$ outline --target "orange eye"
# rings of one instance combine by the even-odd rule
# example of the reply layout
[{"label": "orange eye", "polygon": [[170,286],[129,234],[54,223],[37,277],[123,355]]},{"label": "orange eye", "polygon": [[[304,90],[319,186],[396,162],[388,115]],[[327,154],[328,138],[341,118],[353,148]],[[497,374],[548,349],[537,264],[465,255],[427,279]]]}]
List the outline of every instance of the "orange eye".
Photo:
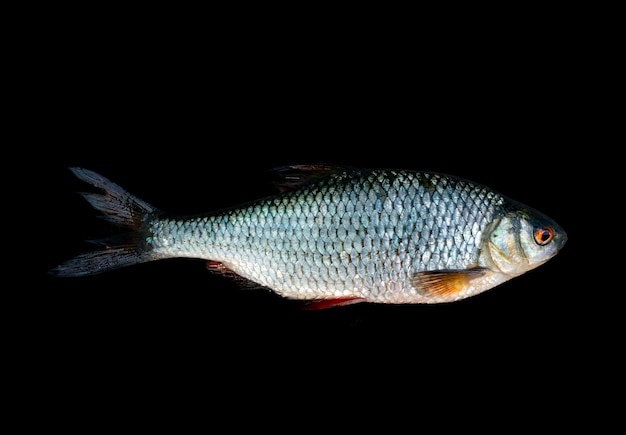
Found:
[{"label": "orange eye", "polygon": [[536,243],[541,246],[545,245],[551,241],[553,237],[553,232],[552,228],[548,227],[539,227],[534,229],[534,238]]}]

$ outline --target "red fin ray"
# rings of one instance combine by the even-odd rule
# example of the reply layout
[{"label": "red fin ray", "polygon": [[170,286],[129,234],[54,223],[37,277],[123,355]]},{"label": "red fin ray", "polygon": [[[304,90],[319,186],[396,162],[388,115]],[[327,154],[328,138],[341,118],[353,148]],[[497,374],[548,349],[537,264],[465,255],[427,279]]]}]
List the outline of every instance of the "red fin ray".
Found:
[{"label": "red fin ray", "polygon": [[358,303],[367,302],[367,300],[363,298],[353,297],[345,297],[343,298],[337,298],[325,299],[313,300],[306,303],[302,308],[304,310],[308,310],[310,311],[326,309],[334,307],[344,306]]}]

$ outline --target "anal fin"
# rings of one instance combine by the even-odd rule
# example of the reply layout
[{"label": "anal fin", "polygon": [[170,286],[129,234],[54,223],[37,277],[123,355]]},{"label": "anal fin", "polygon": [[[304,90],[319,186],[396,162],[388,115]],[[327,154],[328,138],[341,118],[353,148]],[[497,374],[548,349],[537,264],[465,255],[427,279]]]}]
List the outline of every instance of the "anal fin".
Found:
[{"label": "anal fin", "polygon": [[240,275],[222,263],[217,261],[210,260],[206,262],[206,268],[211,272],[229,278],[243,289],[252,289],[263,288],[263,286]]}]

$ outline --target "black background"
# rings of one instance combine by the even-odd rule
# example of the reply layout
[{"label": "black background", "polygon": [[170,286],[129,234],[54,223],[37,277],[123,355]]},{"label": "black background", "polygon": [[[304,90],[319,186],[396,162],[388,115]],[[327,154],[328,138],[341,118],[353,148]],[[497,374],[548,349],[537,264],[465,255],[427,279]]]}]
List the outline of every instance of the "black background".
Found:
[{"label": "black background", "polygon": [[[280,407],[317,393],[334,412],[349,403],[380,402],[381,388],[397,401],[396,393],[413,395],[430,385],[429,397],[468,404],[480,390],[492,399],[530,393],[535,400],[533,416],[553,415],[550,397],[565,397],[590,379],[580,379],[574,388],[568,368],[592,351],[584,318],[602,311],[577,284],[582,266],[580,241],[594,230],[582,225],[578,188],[581,163],[593,167],[589,97],[579,55],[584,40],[566,40],[559,32],[536,38],[512,35],[503,40],[475,29],[471,37],[421,34],[401,28],[383,38],[372,29],[331,36],[315,26],[299,38],[290,38],[291,31],[264,30],[244,33],[237,26],[216,29],[144,20],[141,27],[86,22],[59,28],[33,43],[33,67],[23,69],[29,91],[18,107],[30,120],[15,148],[25,153],[22,167],[35,168],[26,178],[36,184],[36,199],[26,204],[37,255],[35,268],[29,259],[24,277],[37,279],[22,305],[16,329],[29,332],[24,361],[46,402],[68,391],[73,397],[68,403],[98,417],[100,413],[79,402],[112,392],[121,404],[115,415],[126,414],[138,402],[159,409],[185,408],[193,416],[212,399],[229,406],[253,408],[279,389]],[[277,165],[318,163],[433,170],[458,175],[487,185],[554,218],[568,232],[569,240],[559,255],[541,267],[478,296],[451,304],[390,306],[366,304],[310,312],[265,290],[243,289],[230,279],[209,273],[201,260],[177,259],[150,263],[87,278],[58,278],[47,275],[48,269],[90,247],[82,241],[97,236],[104,226],[77,192],[88,188],[69,172],[70,165],[95,170],[158,208],[177,214],[202,213],[275,193],[268,171]]]}]

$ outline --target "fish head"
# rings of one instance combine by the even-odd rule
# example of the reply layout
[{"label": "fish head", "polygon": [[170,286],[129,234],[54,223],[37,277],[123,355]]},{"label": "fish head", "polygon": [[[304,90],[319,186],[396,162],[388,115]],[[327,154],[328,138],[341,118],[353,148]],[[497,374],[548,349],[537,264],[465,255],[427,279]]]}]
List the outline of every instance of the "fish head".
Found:
[{"label": "fish head", "polygon": [[488,234],[488,239],[483,256],[484,263],[511,277],[520,275],[543,264],[555,256],[563,247],[567,240],[567,233],[553,219],[538,211],[518,203],[511,203],[515,206],[510,208],[503,216],[495,222],[491,230]]}]

